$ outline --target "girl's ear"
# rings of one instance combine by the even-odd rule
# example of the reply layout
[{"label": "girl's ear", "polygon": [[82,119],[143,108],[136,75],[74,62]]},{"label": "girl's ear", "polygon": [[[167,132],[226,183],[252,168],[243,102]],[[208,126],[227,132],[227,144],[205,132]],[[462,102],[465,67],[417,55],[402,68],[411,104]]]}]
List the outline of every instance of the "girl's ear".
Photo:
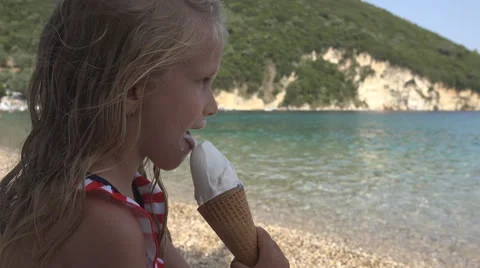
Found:
[{"label": "girl's ear", "polygon": [[135,85],[135,86],[129,89],[127,93],[126,106],[127,117],[131,117],[137,114],[141,106],[142,100],[143,102],[144,90],[144,86],[139,85]]}]

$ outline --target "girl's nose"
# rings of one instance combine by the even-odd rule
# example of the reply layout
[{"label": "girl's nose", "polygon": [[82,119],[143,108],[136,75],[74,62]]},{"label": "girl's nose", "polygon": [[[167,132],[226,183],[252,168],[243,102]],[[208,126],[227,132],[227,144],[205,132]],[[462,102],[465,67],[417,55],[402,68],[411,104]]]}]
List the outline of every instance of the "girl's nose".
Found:
[{"label": "girl's nose", "polygon": [[217,113],[218,109],[218,106],[216,101],[213,95],[213,93],[212,91],[209,97],[209,100],[204,110],[204,116],[211,116]]}]

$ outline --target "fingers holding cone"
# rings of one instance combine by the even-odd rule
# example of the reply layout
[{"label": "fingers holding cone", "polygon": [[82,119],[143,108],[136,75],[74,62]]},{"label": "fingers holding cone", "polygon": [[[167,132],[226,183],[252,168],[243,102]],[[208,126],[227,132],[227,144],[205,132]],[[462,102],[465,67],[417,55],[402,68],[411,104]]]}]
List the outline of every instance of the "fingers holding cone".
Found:
[{"label": "fingers holding cone", "polygon": [[198,210],[202,216],[236,258],[245,264],[254,266],[258,259],[258,250],[257,233],[248,204],[243,186],[240,186],[224,193],[210,200],[198,208]]},{"label": "fingers holding cone", "polygon": [[[210,142],[205,141],[194,147],[191,155],[190,164],[195,190],[194,196],[199,206],[198,211],[227,247],[239,261],[232,262],[232,267],[273,267],[280,268],[289,267],[288,262],[276,243],[264,229],[255,227],[243,184],[238,178],[235,169],[228,159]],[[264,254],[260,259],[259,254]]]},{"label": "fingers holding cone", "polygon": [[[259,252],[259,259],[256,265],[250,267],[255,268],[290,268],[289,262],[283,253],[281,249],[277,243],[272,239],[270,235],[267,231],[260,227],[256,227]],[[250,268],[247,266],[242,263],[235,258],[232,262],[230,268]]]}]

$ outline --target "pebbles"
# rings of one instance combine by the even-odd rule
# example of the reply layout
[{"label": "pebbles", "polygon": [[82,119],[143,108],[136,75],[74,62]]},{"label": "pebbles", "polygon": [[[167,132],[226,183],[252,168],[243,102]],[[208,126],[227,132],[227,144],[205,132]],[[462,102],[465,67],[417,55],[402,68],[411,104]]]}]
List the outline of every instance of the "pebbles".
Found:
[{"label": "pebbles", "polygon": [[[408,266],[394,261],[388,258],[383,258],[364,253],[359,249],[352,249],[346,245],[337,243],[318,234],[309,233],[299,230],[263,224],[257,221],[257,225],[267,230],[280,247],[289,260],[292,268],[345,267],[430,267],[421,263]],[[172,236],[173,242],[193,268],[225,268],[230,267],[230,263],[233,257],[217,236],[206,223],[197,211],[195,205],[176,201],[175,194],[170,203],[168,225]],[[18,150],[0,148],[0,179],[13,167],[18,156]],[[182,190],[188,191],[188,187]],[[180,188],[176,188],[177,193]]]},{"label": "pebbles", "polygon": [[11,170],[16,162],[19,155],[19,151],[18,149],[4,148],[0,147],[0,180]]},{"label": "pebbles", "polygon": [[[260,226],[267,230],[277,242],[289,260],[292,268],[296,267],[300,268],[333,267],[409,267],[403,264],[398,263],[390,259],[381,258],[364,253],[359,250],[349,249],[345,245],[341,245],[311,233],[275,226],[256,223]],[[229,267],[231,261],[233,257],[196,210],[196,206],[188,204],[171,202],[169,210],[169,220],[168,224],[175,246],[181,251],[183,255],[192,267]]]}]

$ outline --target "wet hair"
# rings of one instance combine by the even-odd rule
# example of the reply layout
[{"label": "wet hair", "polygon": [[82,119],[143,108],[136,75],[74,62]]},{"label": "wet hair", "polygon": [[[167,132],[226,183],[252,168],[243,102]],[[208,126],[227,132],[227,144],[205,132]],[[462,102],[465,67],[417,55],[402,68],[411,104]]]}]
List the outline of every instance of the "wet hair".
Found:
[{"label": "wet hair", "polygon": [[[57,249],[71,236],[80,223],[85,192],[76,190],[86,176],[90,167],[101,158],[119,151],[125,140],[126,132],[126,99],[128,90],[147,78],[154,72],[157,74],[184,60],[208,38],[225,39],[227,35],[221,0],[65,0],[58,2],[41,34],[33,73],[29,85],[27,97],[31,121],[31,129],[22,147],[19,163],[0,181],[0,266],[5,268],[15,264],[12,253],[24,239],[28,239],[34,261],[44,266]],[[159,168],[154,167],[154,183],[160,184]],[[145,174],[143,164],[138,170]],[[166,232],[162,227],[161,237]]]}]

